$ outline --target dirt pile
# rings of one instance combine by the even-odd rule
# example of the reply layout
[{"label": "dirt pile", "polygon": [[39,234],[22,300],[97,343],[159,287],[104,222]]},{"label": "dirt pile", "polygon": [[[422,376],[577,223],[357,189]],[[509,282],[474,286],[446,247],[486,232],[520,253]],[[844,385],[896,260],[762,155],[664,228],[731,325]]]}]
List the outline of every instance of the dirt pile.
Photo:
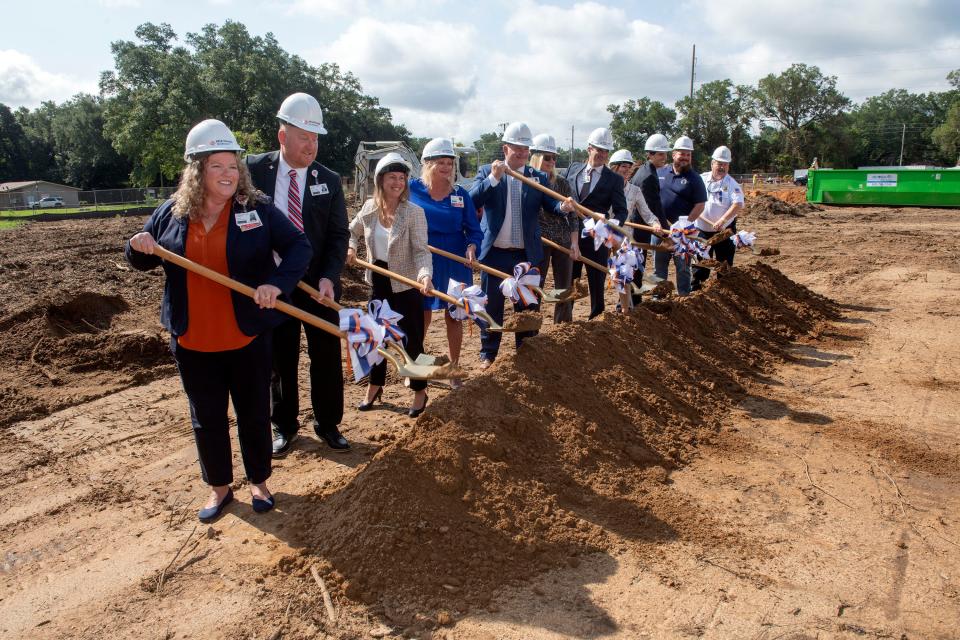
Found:
[{"label": "dirt pile", "polygon": [[772,194],[761,192],[754,192],[746,197],[745,214],[754,220],[767,220],[782,216],[790,216],[799,217],[814,211],[821,211],[823,207],[803,201],[795,203],[786,201]]},{"label": "dirt pile", "polygon": [[467,382],[463,390],[434,403],[409,434],[380,451],[349,483],[324,496],[313,496],[312,517],[291,526],[306,544],[301,556],[282,561],[281,570],[309,577],[309,565],[319,563],[334,588],[350,598],[369,604],[395,624],[429,623],[436,612],[455,612],[486,605],[495,589],[553,567],[577,564],[579,554],[647,546],[678,539],[709,547],[750,545],[740,533],[717,526],[703,507],[670,491],[668,472],[691,458],[700,443],[716,432],[729,406],[743,396],[743,383],[785,356],[784,345],[797,337],[816,333],[822,321],[837,317],[834,305],[763,264],[734,270],[700,294],[681,300],[643,305],[630,315],[609,315],[598,321],[562,325],[527,342],[516,357],[505,356],[490,372]]}]

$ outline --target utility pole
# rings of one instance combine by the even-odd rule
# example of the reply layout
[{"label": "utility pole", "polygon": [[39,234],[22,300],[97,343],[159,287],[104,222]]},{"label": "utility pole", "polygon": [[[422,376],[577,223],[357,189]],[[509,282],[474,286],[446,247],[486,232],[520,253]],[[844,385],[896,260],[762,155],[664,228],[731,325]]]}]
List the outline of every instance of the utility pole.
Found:
[{"label": "utility pole", "polygon": [[694,44],[693,46],[691,64],[690,89],[690,97],[692,101],[694,90],[695,66],[696,60],[696,45]]},{"label": "utility pole", "polygon": [[571,137],[570,160],[570,164],[567,166],[572,166],[574,162],[574,125],[571,125]]},{"label": "utility pole", "polygon": [[903,125],[901,143],[899,166],[903,167],[903,157],[905,137],[905,130],[906,124],[904,123]]}]

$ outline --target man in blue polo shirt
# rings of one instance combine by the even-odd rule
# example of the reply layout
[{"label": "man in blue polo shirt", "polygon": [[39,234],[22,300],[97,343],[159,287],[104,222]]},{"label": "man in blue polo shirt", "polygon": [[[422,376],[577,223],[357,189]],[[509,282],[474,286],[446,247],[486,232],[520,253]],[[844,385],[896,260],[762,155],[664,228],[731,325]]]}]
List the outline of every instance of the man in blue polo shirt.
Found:
[{"label": "man in blue polo shirt", "polygon": [[[672,164],[665,166],[657,171],[660,182],[660,194],[663,216],[670,225],[677,222],[680,217],[685,217],[692,223],[703,211],[707,198],[706,188],[699,174],[692,169],[693,142],[688,136],[680,136],[673,145]],[[678,294],[682,296],[688,295],[691,290],[691,275],[689,262],[686,257],[673,257],[676,273],[676,285]],[[668,275],[668,267],[671,255],[665,252],[655,252],[655,272],[657,276],[666,279]]]}]

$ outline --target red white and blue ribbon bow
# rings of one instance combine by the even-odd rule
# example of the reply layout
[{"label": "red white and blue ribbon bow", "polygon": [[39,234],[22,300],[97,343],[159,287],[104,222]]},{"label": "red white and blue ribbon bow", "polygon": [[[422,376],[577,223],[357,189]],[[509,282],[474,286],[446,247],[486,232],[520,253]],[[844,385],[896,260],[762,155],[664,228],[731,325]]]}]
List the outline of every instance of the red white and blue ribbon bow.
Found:
[{"label": "red white and blue ribbon bow", "polygon": [[613,248],[622,242],[624,236],[619,233],[608,225],[606,221],[589,218],[584,220],[581,236],[582,238],[592,237],[594,242],[594,249],[598,250],[602,244],[609,248]]},{"label": "red white and blue ribbon bow", "polygon": [[451,278],[448,284],[447,294],[457,299],[463,306],[448,304],[448,311],[451,317],[459,321],[465,320],[469,318],[473,320],[482,327],[486,328],[486,322],[476,316],[476,312],[484,312],[487,298],[479,285],[468,286]]},{"label": "red white and blue ribbon bow", "polygon": [[369,313],[358,309],[340,309],[339,314],[339,328],[347,334],[346,338],[354,376],[357,383],[368,374],[373,366],[383,361],[383,357],[377,349],[389,341],[401,342],[406,335],[396,326],[402,316],[391,309],[386,301],[373,300],[368,305]]},{"label": "red white and blue ribbon bow", "polygon": [[692,236],[697,233],[697,229],[693,223],[689,222],[686,216],[681,216],[678,221],[673,223],[670,228],[670,239],[674,244],[673,251],[673,255],[689,259],[694,256],[704,259],[709,258],[709,248],[700,242],[696,241]]},{"label": "red white and blue ribbon bow", "polygon": [[540,276],[539,269],[528,262],[521,262],[514,267],[513,276],[505,279],[500,283],[500,288],[504,296],[515,303],[527,306],[538,302],[537,295],[528,287],[540,285]]},{"label": "red white and blue ribbon bow", "polygon": [[644,254],[632,246],[626,238],[616,253],[609,256],[607,262],[609,277],[616,287],[618,293],[623,294],[628,292],[630,283],[636,278],[636,272],[639,271],[642,278],[644,270]]},{"label": "red white and blue ribbon bow", "polygon": [[752,246],[755,242],[757,237],[755,233],[748,231],[740,231],[731,237],[731,240],[737,249]]}]

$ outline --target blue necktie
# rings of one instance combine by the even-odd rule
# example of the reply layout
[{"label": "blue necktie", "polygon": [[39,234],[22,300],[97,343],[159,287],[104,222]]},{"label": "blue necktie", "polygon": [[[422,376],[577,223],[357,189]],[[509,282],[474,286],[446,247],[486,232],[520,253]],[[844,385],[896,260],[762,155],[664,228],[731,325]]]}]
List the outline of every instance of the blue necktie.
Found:
[{"label": "blue necktie", "polygon": [[510,177],[511,209],[512,218],[511,231],[511,246],[518,249],[522,243],[521,195],[521,191],[522,185],[520,181],[514,178]]}]

